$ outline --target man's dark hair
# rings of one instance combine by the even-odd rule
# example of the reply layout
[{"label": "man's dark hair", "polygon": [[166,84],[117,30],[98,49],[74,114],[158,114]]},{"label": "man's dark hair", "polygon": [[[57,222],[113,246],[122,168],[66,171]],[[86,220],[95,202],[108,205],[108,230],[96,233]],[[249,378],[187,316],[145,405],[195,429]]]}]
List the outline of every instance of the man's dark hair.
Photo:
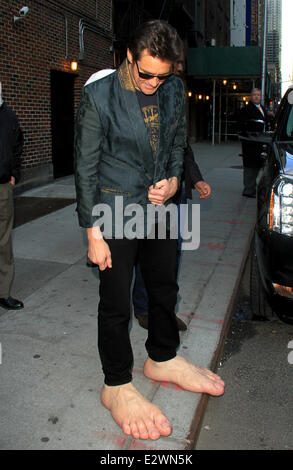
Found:
[{"label": "man's dark hair", "polygon": [[159,20],[152,20],[138,26],[134,32],[129,42],[128,47],[135,61],[139,60],[141,54],[143,50],[147,49],[152,57],[157,57],[163,60],[167,60],[171,62],[177,62],[182,55],[183,49],[183,44],[175,28],[173,27],[165,21]]}]

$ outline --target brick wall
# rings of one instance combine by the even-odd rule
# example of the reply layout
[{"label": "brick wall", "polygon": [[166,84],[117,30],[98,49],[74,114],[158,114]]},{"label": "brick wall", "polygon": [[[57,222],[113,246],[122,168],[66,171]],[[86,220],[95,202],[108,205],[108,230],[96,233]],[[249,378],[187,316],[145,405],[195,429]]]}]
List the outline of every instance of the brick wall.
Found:
[{"label": "brick wall", "polygon": [[[46,173],[52,174],[51,109],[50,70],[58,70],[71,73],[70,62],[73,58],[79,58],[79,20],[83,20],[84,24],[92,24],[99,33],[84,29],[84,45],[85,59],[80,63],[75,82],[75,110],[78,105],[82,86],[92,73],[102,68],[113,67],[113,58],[110,48],[112,43],[111,18],[111,0],[26,0],[25,2],[16,0],[0,0],[0,74],[5,102],[14,109],[18,117],[25,136],[25,144],[22,164],[23,182],[31,180],[32,185],[46,181]],[[29,14],[21,21],[14,23],[13,18],[25,4],[29,9]],[[68,39],[66,43],[66,20],[67,24]]]}]

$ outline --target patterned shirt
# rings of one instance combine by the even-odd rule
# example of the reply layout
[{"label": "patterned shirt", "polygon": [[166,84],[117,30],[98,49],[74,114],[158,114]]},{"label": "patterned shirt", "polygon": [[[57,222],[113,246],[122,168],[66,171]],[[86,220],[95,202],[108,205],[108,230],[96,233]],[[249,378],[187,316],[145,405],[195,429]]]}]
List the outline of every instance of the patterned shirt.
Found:
[{"label": "patterned shirt", "polygon": [[152,147],[154,158],[156,158],[157,149],[158,145],[159,137],[159,112],[157,94],[150,95],[146,95],[140,91],[136,90],[136,92],[146,126],[147,126],[148,133],[151,147]]}]

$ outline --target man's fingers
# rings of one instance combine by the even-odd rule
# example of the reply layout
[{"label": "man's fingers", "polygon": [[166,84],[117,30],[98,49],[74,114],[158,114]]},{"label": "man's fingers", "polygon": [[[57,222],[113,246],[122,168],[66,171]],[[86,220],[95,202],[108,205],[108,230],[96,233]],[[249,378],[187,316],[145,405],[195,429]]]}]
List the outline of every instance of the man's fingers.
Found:
[{"label": "man's fingers", "polygon": [[154,185],[152,185],[148,188],[151,190],[161,189],[165,187],[168,187],[169,183],[168,180],[163,180],[159,182]]},{"label": "man's fingers", "polygon": [[153,204],[155,204],[160,205],[164,203],[164,198],[161,198],[149,197],[149,201]]},{"label": "man's fingers", "polygon": [[88,254],[88,258],[95,264],[98,265],[100,270],[104,271],[107,267],[112,268],[112,264],[111,255],[107,255],[103,260],[98,259],[94,256],[89,256]]},{"label": "man's fingers", "polygon": [[156,188],[157,189],[152,189],[149,191],[149,195],[156,196],[162,196],[166,194],[167,192],[167,188],[158,189]]},{"label": "man's fingers", "polygon": [[163,187],[164,186],[168,185],[168,181],[169,180],[165,179],[160,181],[156,183],[154,184],[156,185],[151,185],[149,188],[150,190],[155,189],[159,189]]},{"label": "man's fingers", "polygon": [[106,259],[106,263],[108,268],[112,268],[112,263],[111,254],[109,253]]}]

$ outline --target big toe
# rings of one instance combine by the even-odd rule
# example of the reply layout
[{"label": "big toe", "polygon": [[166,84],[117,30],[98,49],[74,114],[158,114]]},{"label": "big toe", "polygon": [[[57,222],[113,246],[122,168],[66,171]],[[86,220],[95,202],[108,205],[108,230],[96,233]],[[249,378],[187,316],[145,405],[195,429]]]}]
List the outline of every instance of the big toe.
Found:
[{"label": "big toe", "polygon": [[210,393],[217,396],[222,395],[224,393],[225,387],[221,382],[216,381],[213,383],[211,383],[210,388]]},{"label": "big toe", "polygon": [[162,414],[159,415],[155,417],[155,424],[161,435],[165,436],[169,436],[171,434],[172,430],[172,426],[168,419]]}]

